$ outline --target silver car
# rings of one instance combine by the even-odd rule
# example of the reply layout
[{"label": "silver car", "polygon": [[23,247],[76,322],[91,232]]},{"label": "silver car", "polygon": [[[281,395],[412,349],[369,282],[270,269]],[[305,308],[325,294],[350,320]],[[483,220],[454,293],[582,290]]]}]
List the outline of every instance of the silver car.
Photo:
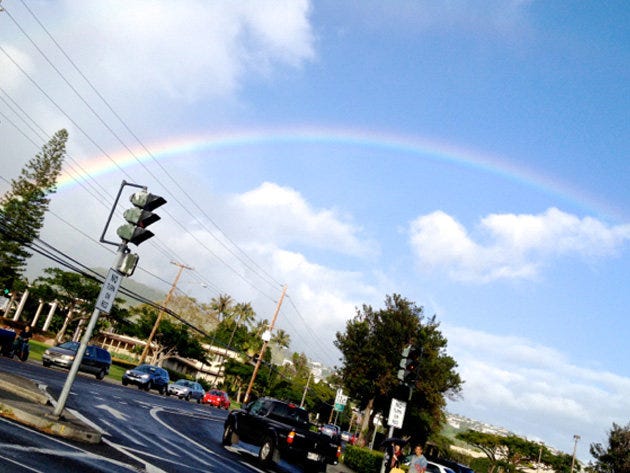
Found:
[{"label": "silver car", "polygon": [[[111,356],[108,351],[100,347],[93,345],[88,345],[79,368],[80,371],[87,372],[95,375],[98,380],[103,379],[109,372],[111,364]],[[74,341],[67,341],[57,346],[46,349],[42,356],[42,364],[46,367],[53,365],[68,369],[72,366],[80,344]]]},{"label": "silver car", "polygon": [[166,396],[173,395],[186,400],[195,399],[199,404],[205,393],[205,391],[199,383],[184,379],[180,379],[174,383],[169,384],[166,392]]}]

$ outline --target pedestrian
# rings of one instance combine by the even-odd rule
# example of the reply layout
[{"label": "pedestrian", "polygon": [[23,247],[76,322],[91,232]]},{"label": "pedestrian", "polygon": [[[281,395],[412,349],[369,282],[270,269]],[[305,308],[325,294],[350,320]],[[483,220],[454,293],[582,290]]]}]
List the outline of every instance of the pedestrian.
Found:
[{"label": "pedestrian", "polygon": [[400,465],[400,461],[403,457],[403,454],[400,445],[392,443],[388,450],[388,456],[386,466],[386,470],[385,468],[386,473],[396,473],[396,471]]},{"label": "pedestrian", "polygon": [[28,347],[28,341],[32,338],[32,334],[30,325],[26,325],[14,342],[14,351],[17,355],[22,361],[26,361],[29,352]]},{"label": "pedestrian", "polygon": [[409,457],[409,473],[425,473],[427,466],[427,461],[423,454],[423,450],[422,446],[418,444],[413,448],[413,454]]}]

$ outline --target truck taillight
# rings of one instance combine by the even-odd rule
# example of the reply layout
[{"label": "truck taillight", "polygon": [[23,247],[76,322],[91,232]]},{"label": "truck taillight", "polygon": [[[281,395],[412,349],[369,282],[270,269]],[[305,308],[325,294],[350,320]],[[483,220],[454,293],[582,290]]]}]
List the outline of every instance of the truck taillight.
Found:
[{"label": "truck taillight", "polygon": [[290,445],[292,444],[295,436],[295,431],[291,431],[287,436],[286,442]]}]

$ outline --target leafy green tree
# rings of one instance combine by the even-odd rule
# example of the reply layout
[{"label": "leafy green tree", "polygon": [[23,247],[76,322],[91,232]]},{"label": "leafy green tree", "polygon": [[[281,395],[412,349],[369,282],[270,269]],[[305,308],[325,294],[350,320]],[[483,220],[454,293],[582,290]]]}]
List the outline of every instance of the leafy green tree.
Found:
[{"label": "leafy green tree", "polygon": [[[68,333],[72,334],[76,327],[71,324],[80,320],[87,320],[92,314],[95,303],[102,286],[100,282],[81,274],[56,268],[46,268],[43,275],[35,280],[30,291],[34,299],[49,301],[57,301],[62,309],[66,310],[66,316],[53,319],[50,330],[57,331],[56,341],[60,342],[66,337]],[[128,324],[128,311],[120,307],[123,299],[117,298],[109,314],[101,313],[94,331],[95,334],[107,327],[118,329]]]},{"label": "leafy green tree", "polygon": [[[187,325],[177,322],[173,322],[166,317],[163,317],[156,332],[153,340],[159,347],[153,354],[154,362],[158,363],[165,358],[175,355],[186,358],[207,362],[206,353],[197,337],[192,336]],[[136,321],[136,323],[126,328],[126,334],[142,339],[147,339],[154,325],[158,315],[158,309],[146,304],[132,308],[130,312]]]},{"label": "leafy green tree", "polygon": [[343,358],[340,373],[351,398],[358,400],[364,412],[361,436],[366,432],[370,424],[370,411],[388,413],[392,396],[402,400],[403,393],[399,392],[399,382],[397,375],[403,347],[411,343],[422,348],[422,356],[419,363],[420,378],[414,387],[413,396],[407,405],[407,413],[402,432],[413,437],[414,441],[425,442],[432,432],[439,431],[443,419],[447,396],[455,396],[460,393],[462,381],[455,369],[457,364],[445,351],[447,342],[440,332],[435,316],[425,318],[422,308],[399,295],[386,296],[384,309],[376,310],[365,304],[361,310],[357,309],[355,317],[347,322],[345,332],[336,334],[335,345],[342,351]]},{"label": "leafy green tree", "polygon": [[26,261],[32,255],[26,248],[38,237],[44,222],[44,217],[50,202],[49,195],[56,192],[56,184],[61,171],[66,152],[66,144],[69,134],[63,129],[57,132],[34,158],[30,160],[22,170],[19,178],[11,180],[11,189],[0,198],[0,285],[4,288],[13,289],[14,283],[21,278],[26,265]]},{"label": "leafy green tree", "polygon": [[571,456],[563,453],[555,454],[542,444],[513,435],[504,436],[470,430],[456,434],[456,438],[465,442],[479,449],[486,455],[488,464],[487,473],[492,473],[496,471],[504,471],[508,473],[514,473],[523,469],[530,468],[540,459],[541,463],[546,465],[556,472],[570,472]]},{"label": "leafy green tree", "polygon": [[600,443],[595,443],[590,445],[590,453],[595,459],[594,463],[589,464],[589,470],[599,473],[630,473],[630,422],[624,427],[613,423],[612,427],[608,435],[608,445],[604,446]]}]

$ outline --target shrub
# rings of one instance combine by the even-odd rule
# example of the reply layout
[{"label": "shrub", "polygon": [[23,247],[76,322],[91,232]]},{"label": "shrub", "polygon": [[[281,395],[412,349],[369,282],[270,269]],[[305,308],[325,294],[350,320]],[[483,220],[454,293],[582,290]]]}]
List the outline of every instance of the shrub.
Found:
[{"label": "shrub", "polygon": [[382,465],[384,454],[370,449],[369,448],[347,445],[344,455],[344,464],[358,473],[379,473]]}]

